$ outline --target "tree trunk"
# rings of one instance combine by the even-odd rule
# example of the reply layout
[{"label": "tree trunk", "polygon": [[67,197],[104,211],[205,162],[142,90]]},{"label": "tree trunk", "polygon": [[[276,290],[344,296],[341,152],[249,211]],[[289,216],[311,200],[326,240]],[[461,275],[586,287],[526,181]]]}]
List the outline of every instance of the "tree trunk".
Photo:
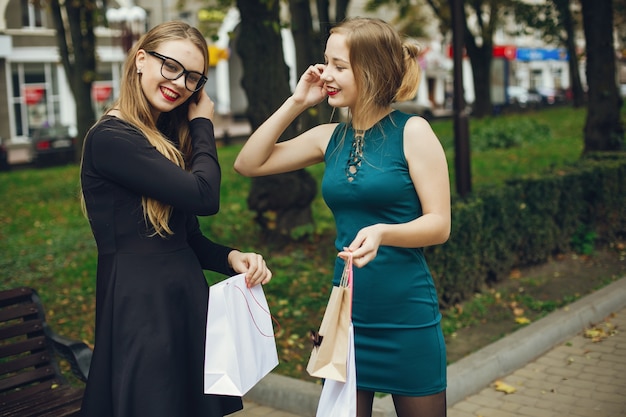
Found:
[{"label": "tree trunk", "polygon": [[[305,72],[308,67],[313,64],[323,62],[323,53],[320,38],[320,33],[315,33],[312,24],[312,16],[308,0],[290,0],[289,5],[291,17],[291,31],[294,41],[296,53],[296,76],[298,77]],[[306,130],[320,123],[320,114],[315,108],[311,108],[300,116],[299,121],[301,130]],[[323,103],[319,103],[318,109],[329,108]]]},{"label": "tree trunk", "polygon": [[620,112],[621,102],[617,86],[616,77],[615,51],[613,41],[613,10],[611,1],[582,0],[583,21],[586,43],[586,54],[587,58],[586,69],[588,88],[588,106],[587,117],[584,132],[584,154],[595,151],[616,151],[624,149],[624,129],[620,119]]},{"label": "tree trunk", "polygon": [[[243,67],[242,86],[246,93],[249,105],[247,112],[247,116],[253,130],[259,127],[286,99],[290,95],[289,72],[284,60],[279,21],[279,2],[272,0],[237,0],[241,18],[236,48],[242,60]],[[313,220],[311,204],[317,192],[317,183],[307,171],[301,170],[294,172],[252,179],[248,203],[250,209],[256,212],[256,219],[261,227],[264,236],[270,243],[283,244],[295,238],[305,236],[313,230]],[[297,134],[297,123],[293,123],[282,136],[281,140],[293,137]]]},{"label": "tree trunk", "polygon": [[574,23],[570,7],[570,0],[553,0],[560,16],[560,20],[566,33],[565,45],[568,53],[568,63],[572,95],[573,105],[575,107],[581,107],[585,101],[584,93],[579,71],[579,62],[575,42],[575,36]]},{"label": "tree trunk", "polygon": [[58,0],[51,0],[50,6],[57,34],[56,38],[67,79],[73,94],[76,106],[77,134],[75,148],[75,161],[79,162],[81,157],[84,137],[88,130],[95,123],[95,113],[92,105],[91,94],[92,84],[96,77],[95,38],[94,30],[96,5],[93,0],[84,0],[77,2],[66,1],[65,6],[70,36],[66,33],[60,5]]},{"label": "tree trunk", "polygon": [[[482,36],[482,43],[479,47],[476,40],[476,36],[471,32],[466,23],[463,34],[465,47],[471,63],[474,88],[475,101],[472,105],[472,116],[479,118],[491,115],[492,111],[491,88],[491,67],[493,52],[493,32],[488,28],[493,27],[493,21],[488,24],[479,19],[479,29]],[[481,13],[481,7],[476,6],[475,13]],[[463,19],[467,21],[465,10],[463,8]],[[498,19],[495,15],[491,14],[490,19]],[[497,12],[494,8],[493,13]]]},{"label": "tree trunk", "polygon": [[491,67],[492,56],[491,45],[486,46],[476,47],[475,49],[467,48],[467,53],[470,58],[470,62],[472,66],[472,78],[474,81],[474,102],[472,105],[472,116],[479,118],[491,115],[492,111],[491,94]]}]

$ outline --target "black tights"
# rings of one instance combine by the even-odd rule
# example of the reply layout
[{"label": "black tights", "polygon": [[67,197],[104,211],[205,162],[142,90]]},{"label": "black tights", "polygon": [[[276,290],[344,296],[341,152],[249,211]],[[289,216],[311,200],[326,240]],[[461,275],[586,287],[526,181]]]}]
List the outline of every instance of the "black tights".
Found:
[{"label": "black tights", "polygon": [[[442,392],[428,396],[419,397],[392,395],[397,417],[446,417],[447,413],[446,398],[446,390]],[[374,397],[374,392],[357,390],[357,417],[371,417]]]}]

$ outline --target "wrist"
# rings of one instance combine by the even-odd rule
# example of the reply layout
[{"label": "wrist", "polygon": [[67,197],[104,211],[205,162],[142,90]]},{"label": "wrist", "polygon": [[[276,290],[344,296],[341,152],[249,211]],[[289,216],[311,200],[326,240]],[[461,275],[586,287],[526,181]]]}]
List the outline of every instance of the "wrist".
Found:
[{"label": "wrist", "polygon": [[382,245],[384,241],[385,242],[387,238],[387,234],[389,231],[389,224],[379,223],[371,226],[374,233],[378,235],[379,243]]},{"label": "wrist", "polygon": [[286,104],[291,108],[297,111],[300,113],[306,110],[309,106],[303,99],[300,99],[293,95],[289,97],[288,97],[286,101]]},{"label": "wrist", "polygon": [[228,253],[227,260],[227,262],[229,267],[234,270],[233,266],[235,262],[235,259],[239,252],[238,250],[234,249]]}]

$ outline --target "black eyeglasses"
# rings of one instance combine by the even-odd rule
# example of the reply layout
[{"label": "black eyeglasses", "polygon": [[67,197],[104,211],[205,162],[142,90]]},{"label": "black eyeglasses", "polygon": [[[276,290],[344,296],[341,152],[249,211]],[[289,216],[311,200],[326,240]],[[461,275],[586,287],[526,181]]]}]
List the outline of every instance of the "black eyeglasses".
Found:
[{"label": "black eyeglasses", "polygon": [[207,77],[198,72],[186,70],[182,64],[176,60],[153,51],[147,51],[147,53],[157,58],[162,60],[161,75],[168,80],[176,80],[184,75],[185,77],[185,87],[190,91],[195,92],[201,89],[207,81]]}]

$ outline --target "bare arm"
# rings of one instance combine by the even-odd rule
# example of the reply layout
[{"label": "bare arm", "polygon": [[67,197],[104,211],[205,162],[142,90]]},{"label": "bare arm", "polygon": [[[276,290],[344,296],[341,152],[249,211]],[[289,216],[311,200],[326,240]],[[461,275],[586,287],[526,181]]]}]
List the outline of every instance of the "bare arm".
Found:
[{"label": "bare arm", "polygon": [[276,142],[288,126],[306,109],[321,102],[326,96],[320,76],[325,66],[319,64],[310,67],[302,76],[293,95],[287,99],[279,109],[251,135],[237,157],[234,166],[235,170],[244,176],[261,176],[291,171],[305,167],[323,161],[325,149],[336,124],[326,124],[315,127],[290,140],[279,143]]},{"label": "bare arm", "polygon": [[[347,250],[352,251],[354,266],[361,267],[376,257],[379,245],[403,247],[424,247],[444,243],[449,237],[451,225],[450,190],[447,162],[443,148],[427,121],[418,117],[413,117],[407,122],[404,132],[404,144],[405,154],[409,167],[409,172],[421,202],[423,214],[414,220],[403,224],[377,224],[366,227],[360,230]],[[342,252],[338,255],[345,259],[348,253]]]}]

